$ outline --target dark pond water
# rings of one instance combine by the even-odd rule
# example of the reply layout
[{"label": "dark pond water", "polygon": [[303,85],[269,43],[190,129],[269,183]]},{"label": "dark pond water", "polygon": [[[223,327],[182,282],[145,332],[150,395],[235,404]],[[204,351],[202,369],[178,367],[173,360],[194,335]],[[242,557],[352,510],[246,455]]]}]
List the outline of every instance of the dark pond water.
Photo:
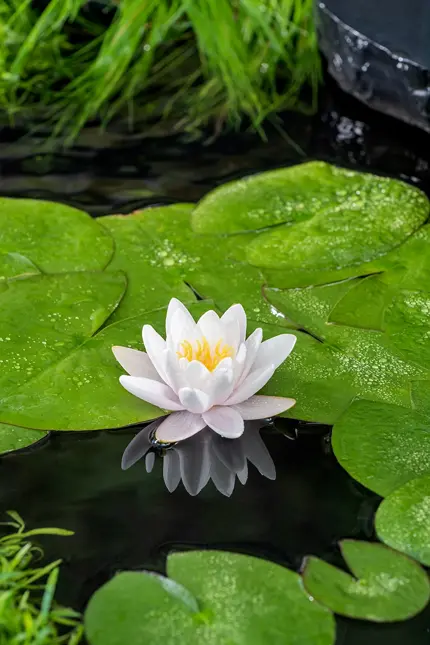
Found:
[{"label": "dark pond water", "polygon": [[[147,474],[143,460],[127,471],[120,470],[121,455],[137,428],[102,433],[58,433],[32,449],[0,458],[0,513],[10,508],[17,509],[32,526],[54,525],[75,530],[74,538],[51,538],[44,541],[47,557],[64,559],[58,599],[81,610],[94,590],[119,569],[140,568],[163,571],[166,554],[173,548],[220,548],[261,556],[298,570],[305,554],[314,554],[341,565],[336,541],[346,537],[373,539],[372,518],[380,499],[354,482],[337,464],[330,450],[329,427],[280,420],[275,427],[264,428],[262,435],[276,467],[276,481],[267,479],[251,466],[247,485],[237,484],[231,497],[223,496],[210,482],[197,497],[190,496],[181,485],[170,494],[164,484],[161,460],[157,459],[153,471]],[[430,136],[376,114],[344,96],[329,84],[318,114],[311,118],[285,115],[284,126],[289,138],[271,130],[265,143],[248,134],[229,136],[209,145],[186,143],[178,137],[134,137],[113,131],[100,135],[89,127],[74,149],[61,153],[45,152],[41,136],[22,139],[20,132],[3,129],[0,136],[0,195],[59,200],[85,209],[96,215],[128,211],[148,204],[197,200],[214,186],[234,177],[314,158],[403,178],[430,192]],[[430,643],[430,610],[405,623],[379,626],[357,621],[339,620],[337,645],[422,645]]]}]

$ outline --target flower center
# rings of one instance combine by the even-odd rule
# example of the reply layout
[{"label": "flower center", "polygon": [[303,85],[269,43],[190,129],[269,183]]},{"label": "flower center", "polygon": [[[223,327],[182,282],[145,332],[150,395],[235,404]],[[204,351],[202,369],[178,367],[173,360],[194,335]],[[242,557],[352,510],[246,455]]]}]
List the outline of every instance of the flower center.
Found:
[{"label": "flower center", "polygon": [[187,340],[182,341],[179,346],[181,351],[176,352],[179,358],[185,358],[189,361],[195,360],[204,364],[209,371],[213,371],[222,360],[233,356],[234,352],[233,348],[230,346],[225,344],[221,338],[214,347],[211,347],[208,341],[204,336],[202,339],[197,341],[194,345]]}]

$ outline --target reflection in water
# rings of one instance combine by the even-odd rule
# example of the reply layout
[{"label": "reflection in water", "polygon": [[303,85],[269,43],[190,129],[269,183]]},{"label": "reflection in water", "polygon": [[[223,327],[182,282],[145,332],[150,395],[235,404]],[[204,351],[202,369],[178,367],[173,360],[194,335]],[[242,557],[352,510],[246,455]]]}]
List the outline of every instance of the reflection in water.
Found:
[{"label": "reflection in water", "polygon": [[248,478],[248,462],[254,465],[263,477],[274,480],[276,476],[274,463],[260,435],[260,430],[266,423],[259,421],[250,421],[245,423],[245,431],[240,438],[231,440],[223,438],[208,428],[203,430],[187,440],[167,446],[159,443],[153,439],[155,431],[162,418],[146,427],[134,437],[124,452],[121,465],[124,470],[129,468],[142,458],[145,458],[146,471],[151,473],[158,455],[163,459],[163,476],[166,487],[171,493],[177,488],[181,480],[187,492],[193,496],[197,495],[211,479],[218,491],[227,497],[232,494],[237,478],[243,486]]}]

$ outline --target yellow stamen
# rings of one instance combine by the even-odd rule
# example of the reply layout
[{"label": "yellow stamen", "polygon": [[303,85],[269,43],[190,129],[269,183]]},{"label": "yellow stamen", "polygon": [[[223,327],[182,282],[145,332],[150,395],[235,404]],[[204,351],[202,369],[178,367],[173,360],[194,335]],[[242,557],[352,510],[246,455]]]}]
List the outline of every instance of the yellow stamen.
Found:
[{"label": "yellow stamen", "polygon": [[202,337],[202,340],[197,340],[194,347],[187,339],[180,343],[180,351],[177,352],[178,357],[187,359],[189,361],[195,360],[204,364],[209,371],[213,371],[224,358],[232,357],[234,353],[233,347],[225,344],[221,338],[212,349],[206,337]]}]

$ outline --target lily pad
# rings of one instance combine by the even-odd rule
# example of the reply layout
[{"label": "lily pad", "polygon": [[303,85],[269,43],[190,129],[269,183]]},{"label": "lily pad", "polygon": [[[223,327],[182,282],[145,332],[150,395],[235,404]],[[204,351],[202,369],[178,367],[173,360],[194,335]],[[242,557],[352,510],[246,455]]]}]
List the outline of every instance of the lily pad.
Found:
[{"label": "lily pad", "polygon": [[203,552],[177,553],[168,557],[168,579],[148,573],[122,573],[98,590],[89,603],[85,617],[86,633],[91,645],[122,645],[129,642],[138,645],[157,642],[174,645],[186,642],[190,645],[199,645],[203,642],[242,645],[333,645],[335,636],[334,620],[330,611],[316,603],[303,591],[300,576],[275,564],[247,556],[228,553],[207,551]]},{"label": "lily pad", "polygon": [[382,496],[386,496],[412,479],[430,473],[430,415],[384,403],[363,400],[354,402],[334,426],[332,436],[332,445],[336,458],[349,474],[365,486]]},{"label": "lily pad", "polygon": [[[0,401],[0,420],[28,427],[50,430],[92,430],[118,427],[153,419],[164,414],[162,410],[141,400],[127,392],[119,383],[119,377],[124,371],[113,356],[112,346],[121,345],[143,350],[142,327],[144,323],[151,324],[162,334],[165,325],[166,307],[115,323],[104,328],[98,333],[76,343],[72,339],[67,345],[61,336],[57,336],[62,344],[59,349],[61,355],[41,364],[38,356],[39,373],[29,380],[23,382]],[[213,306],[212,302],[201,302],[189,307],[197,317]],[[113,274],[106,273],[105,278],[112,281],[118,278]]]},{"label": "lily pad", "polygon": [[0,279],[23,278],[33,275],[36,275],[40,273],[39,269],[27,258],[17,253],[0,253]]},{"label": "lily pad", "polygon": [[[127,290],[119,308],[112,314],[111,323],[134,315],[140,312],[152,310],[166,305],[173,296],[188,304],[196,300],[192,291],[184,282],[180,268],[186,255],[179,255],[167,237],[158,238],[152,226],[146,224],[147,216],[151,216],[151,208],[131,215],[115,215],[102,218],[99,222],[111,235],[115,242],[115,255],[108,269],[113,271],[122,270],[127,276]],[[176,217],[183,223],[189,220],[193,206],[186,204],[177,204],[170,206],[155,208],[158,218],[170,220]]]},{"label": "lily pad", "polygon": [[113,241],[110,235],[94,220],[87,214],[74,208],[58,203],[26,199],[18,199],[0,198],[0,253],[18,253],[26,257],[44,273],[58,273],[74,271],[101,270],[109,263],[114,251]]},{"label": "lily pad", "polygon": [[40,441],[50,433],[37,430],[33,430],[0,423],[0,455],[6,453],[19,450],[27,447]]},{"label": "lily pad", "polygon": [[[65,358],[80,346],[98,330],[118,304],[125,289],[125,277],[121,274],[76,272],[70,274],[42,275],[20,280],[9,281],[6,290],[0,293],[0,306],[2,313],[0,324],[0,421],[15,425],[43,429],[51,429],[48,420],[40,425],[34,423],[31,410],[41,400],[48,396],[50,389],[56,387],[54,382],[45,383],[45,390],[38,391],[37,383],[45,373],[63,372]],[[73,417],[74,409],[64,400],[57,402],[62,405],[66,416]],[[65,375],[69,383],[76,377],[73,371]]]},{"label": "lily pad", "polygon": [[424,609],[430,597],[430,584],[427,574],[417,563],[405,556],[382,545],[344,539],[340,544],[343,556],[353,574],[353,576],[315,557],[310,557],[307,561],[303,575],[304,585],[313,598],[324,604],[336,613],[353,618],[379,622],[401,621],[412,617]]},{"label": "lily pad", "polygon": [[[356,289],[362,281],[358,279],[313,288],[283,290],[265,289],[265,296],[274,309],[284,315],[290,326],[307,333],[310,338],[305,346],[299,343],[287,362],[279,368],[269,386],[276,389],[279,395],[284,380],[290,386],[289,374],[294,370],[294,377],[304,384],[299,391],[293,389],[289,395],[297,399],[297,404],[291,412],[297,418],[333,424],[353,399],[358,397],[391,403],[405,407],[411,407],[411,380],[430,380],[430,371],[406,359],[393,347],[388,335],[368,330],[327,323],[332,311],[340,300]],[[324,396],[327,403],[320,404]]]},{"label": "lily pad", "polygon": [[379,538],[388,545],[411,556],[425,565],[430,566],[430,472],[428,475],[409,481],[391,494],[383,501],[376,514],[375,526]]}]

